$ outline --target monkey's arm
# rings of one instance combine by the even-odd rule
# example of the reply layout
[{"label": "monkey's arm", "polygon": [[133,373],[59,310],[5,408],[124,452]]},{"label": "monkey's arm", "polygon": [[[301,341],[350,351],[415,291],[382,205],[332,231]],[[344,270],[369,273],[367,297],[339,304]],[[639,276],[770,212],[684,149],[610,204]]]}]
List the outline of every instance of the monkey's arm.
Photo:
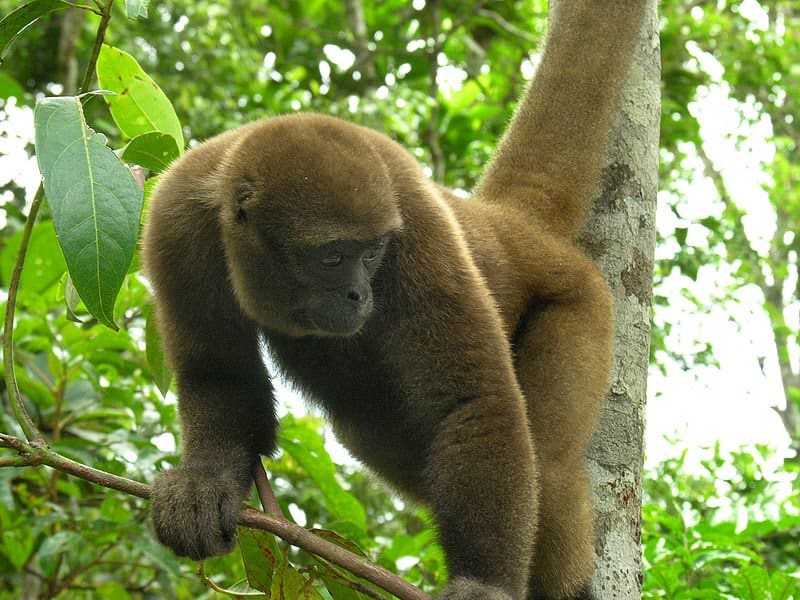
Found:
[{"label": "monkey's arm", "polygon": [[167,352],[176,375],[183,446],[182,466],[162,474],[154,483],[152,516],[159,539],[178,554],[200,559],[232,550],[238,510],[251,485],[251,470],[260,453],[270,452],[274,447],[276,427],[271,386],[259,352],[257,328],[241,312],[230,287],[214,214],[203,208],[178,181],[197,181],[184,173],[172,174],[156,191],[145,235],[145,264],[156,293],[158,319]]},{"label": "monkey's arm", "polygon": [[644,0],[561,0],[550,15],[548,36],[543,56],[534,78],[497,150],[496,156],[487,168],[475,191],[475,195],[489,202],[514,206],[534,215],[543,226],[557,234],[572,238],[580,231],[589,206],[590,197],[599,175],[599,164],[607,142],[619,96],[630,61],[634,38],[640,29],[648,2]]}]

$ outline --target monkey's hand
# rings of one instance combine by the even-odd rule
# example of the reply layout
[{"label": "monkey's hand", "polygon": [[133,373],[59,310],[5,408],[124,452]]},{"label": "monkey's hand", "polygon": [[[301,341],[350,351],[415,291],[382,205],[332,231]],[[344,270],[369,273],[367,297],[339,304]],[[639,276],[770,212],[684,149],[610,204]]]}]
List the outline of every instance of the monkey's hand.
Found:
[{"label": "monkey's hand", "polygon": [[513,600],[511,595],[497,587],[482,583],[475,580],[462,577],[454,577],[443,592],[436,596],[436,600]]},{"label": "monkey's hand", "polygon": [[155,481],[152,490],[152,517],[156,533],[160,541],[178,555],[200,560],[213,556],[226,554],[233,549],[236,538],[236,527],[240,504],[245,498],[251,482],[247,470],[210,466],[184,466],[161,473]]}]

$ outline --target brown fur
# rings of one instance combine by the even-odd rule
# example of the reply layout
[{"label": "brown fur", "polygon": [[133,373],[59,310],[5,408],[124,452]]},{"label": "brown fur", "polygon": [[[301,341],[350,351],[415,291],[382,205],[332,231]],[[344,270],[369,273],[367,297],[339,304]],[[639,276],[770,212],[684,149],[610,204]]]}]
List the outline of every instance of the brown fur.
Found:
[{"label": "brown fur", "polygon": [[[259,332],[263,334],[280,368],[326,411],[337,434],[354,454],[406,494],[431,506],[452,575],[443,599],[585,598],[592,567],[592,514],[583,460],[607,386],[611,359],[612,307],[606,284],[595,266],[573,243],[586,215],[622,78],[645,1],[561,1],[539,71],[472,200],[464,201],[428,182],[414,159],[387,136],[329,117],[304,113],[260,121],[213,138],[189,152],[166,173],[154,194],[144,240],[144,262],[155,289],[159,323],[177,377],[184,445],[183,465],[158,477],[153,492],[153,519],[160,539],[180,554],[199,559],[232,549],[236,510],[248,487],[252,462],[274,450],[276,428],[271,387],[259,354]],[[310,249],[328,244],[356,257],[345,271],[325,270],[317,277]],[[371,263],[370,248],[383,253]],[[353,293],[363,282],[366,294]]]}]

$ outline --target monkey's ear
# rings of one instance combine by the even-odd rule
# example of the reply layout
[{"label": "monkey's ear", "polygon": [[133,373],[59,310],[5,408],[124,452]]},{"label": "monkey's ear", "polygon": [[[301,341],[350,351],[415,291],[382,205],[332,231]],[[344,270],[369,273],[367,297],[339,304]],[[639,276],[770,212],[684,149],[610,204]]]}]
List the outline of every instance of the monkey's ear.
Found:
[{"label": "monkey's ear", "polygon": [[243,179],[236,188],[235,197],[236,220],[241,224],[247,224],[247,217],[246,206],[251,199],[255,196],[255,184],[249,179]]}]

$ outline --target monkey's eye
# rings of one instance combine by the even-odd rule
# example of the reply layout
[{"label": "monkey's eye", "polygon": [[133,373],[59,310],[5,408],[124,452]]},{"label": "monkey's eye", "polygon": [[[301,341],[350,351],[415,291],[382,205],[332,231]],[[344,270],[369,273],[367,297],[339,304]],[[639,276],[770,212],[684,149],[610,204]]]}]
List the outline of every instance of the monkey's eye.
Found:
[{"label": "monkey's eye", "polygon": [[368,250],[363,256],[363,260],[368,261],[373,261],[377,259],[381,254],[385,245],[382,241],[381,243],[377,244]]},{"label": "monkey's eye", "polygon": [[338,266],[343,262],[344,258],[342,254],[338,253],[333,253],[322,258],[321,261],[322,265],[326,267],[334,267]]}]

